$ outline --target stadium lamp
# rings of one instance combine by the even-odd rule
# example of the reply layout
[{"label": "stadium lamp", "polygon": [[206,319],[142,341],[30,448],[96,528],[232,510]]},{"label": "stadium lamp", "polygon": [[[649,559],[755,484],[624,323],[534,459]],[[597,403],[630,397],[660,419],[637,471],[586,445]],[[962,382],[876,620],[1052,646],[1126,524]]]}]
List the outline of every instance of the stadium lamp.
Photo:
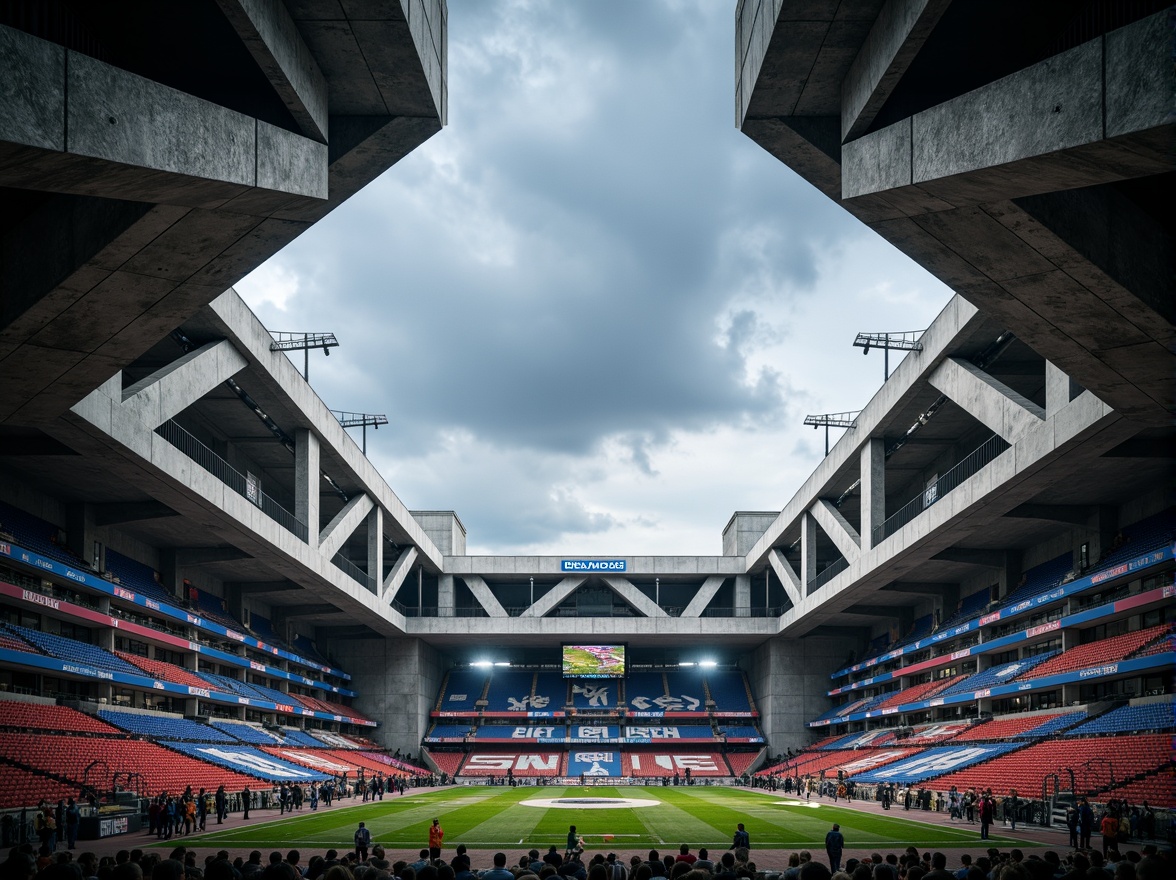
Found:
[{"label": "stadium lamp", "polygon": [[692,667],[696,665],[693,661],[682,661],[677,664],[681,667]]},{"label": "stadium lamp", "polygon": [[508,662],[504,661],[497,661],[492,664],[496,667],[509,667],[512,665]]},{"label": "stadium lamp", "polygon": [[701,667],[709,668],[713,668],[717,666],[717,662],[713,660],[702,660],[697,664]]},{"label": "stadium lamp", "polygon": [[488,660],[479,660],[471,663],[471,666],[481,668],[489,668],[494,664]]}]

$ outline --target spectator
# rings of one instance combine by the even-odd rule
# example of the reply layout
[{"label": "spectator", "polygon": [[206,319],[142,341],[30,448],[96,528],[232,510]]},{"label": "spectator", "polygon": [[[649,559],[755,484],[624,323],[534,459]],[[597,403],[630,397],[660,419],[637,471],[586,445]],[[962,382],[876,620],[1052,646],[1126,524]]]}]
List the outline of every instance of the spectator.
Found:
[{"label": "spectator", "polygon": [[844,837],[841,833],[839,824],[834,823],[831,830],[827,834],[825,840],[825,845],[830,867],[832,873],[840,872],[841,866],[842,855],[844,848]]}]

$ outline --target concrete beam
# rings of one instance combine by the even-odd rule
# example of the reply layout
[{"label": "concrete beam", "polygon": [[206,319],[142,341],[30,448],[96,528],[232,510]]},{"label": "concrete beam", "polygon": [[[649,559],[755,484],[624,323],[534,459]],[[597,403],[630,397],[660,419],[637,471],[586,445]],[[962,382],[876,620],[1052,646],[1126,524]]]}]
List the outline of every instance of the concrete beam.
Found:
[{"label": "concrete beam", "polygon": [[817,500],[810,511],[821,527],[848,561],[852,562],[859,557],[861,549],[861,539],[858,533],[831,502],[823,498]]},{"label": "concrete beam", "polygon": [[707,578],[682,612],[680,617],[700,617],[702,613],[726,580],[723,576],[712,576]]},{"label": "concrete beam", "polygon": [[870,632],[870,627],[840,626],[836,625],[820,625],[811,630],[808,635],[814,637],[822,637],[851,638],[863,642],[869,638]]},{"label": "concrete beam", "polygon": [[563,579],[522,613],[521,617],[543,617],[552,611],[578,588],[587,578],[579,576],[574,576]]},{"label": "concrete beam", "polygon": [[772,548],[768,556],[769,563],[772,567],[781,583],[786,594],[794,607],[799,606],[803,598],[804,592],[799,576],[777,548]]},{"label": "concrete beam", "polygon": [[367,570],[370,574],[372,586],[372,591],[379,595],[381,591],[381,579],[384,567],[384,543],[383,512],[381,507],[374,503],[367,517]]},{"label": "concrete beam", "polygon": [[320,468],[320,439],[309,429],[296,429],[295,436],[295,517],[307,526],[308,543],[312,548],[317,547],[319,542],[321,473]]},{"label": "concrete beam", "polygon": [[0,184],[30,189],[198,207],[216,207],[255,188],[322,200],[328,198],[328,151],[325,145],[79,53],[64,49],[11,28],[0,26],[0,79],[23,83],[25,88],[5,90],[0,105]]},{"label": "concrete beam", "polygon": [[475,598],[486,611],[491,618],[508,618],[509,614],[493,593],[483,578],[477,575],[463,574],[461,577]]},{"label": "concrete beam", "polygon": [[801,515],[801,567],[800,578],[804,593],[808,595],[808,585],[815,579],[817,572],[817,524],[810,508]]},{"label": "concrete beam", "polygon": [[154,501],[144,502],[120,502],[98,503],[93,505],[94,526],[104,526],[154,519],[178,516],[178,513],[163,503]]},{"label": "concrete beam", "polygon": [[1005,566],[1007,559],[1007,555],[1004,551],[960,548],[947,548],[935,554],[932,558],[937,560],[967,564],[997,568],[1001,568]]},{"label": "concrete beam", "polygon": [[234,588],[243,595],[258,594],[304,590],[303,586],[292,581],[283,581],[251,582],[234,582]]},{"label": "concrete beam", "polygon": [[247,361],[228,340],[209,343],[188,353],[152,374],[124,389],[118,417],[124,419],[131,418],[152,430],[187,408],[246,367]]},{"label": "concrete beam", "polygon": [[286,620],[307,617],[313,617],[344,612],[336,606],[328,603],[309,603],[300,605],[280,606],[274,606],[273,611],[274,616]]},{"label": "concrete beam", "polygon": [[841,85],[841,124],[843,141],[855,139],[865,132],[893,91],[949,4],[951,0],[888,0],[882,8]]},{"label": "concrete beam", "polygon": [[357,494],[348,501],[319,535],[319,551],[328,558],[333,557],[367,517],[374,504],[371,498],[365,494]]},{"label": "concrete beam", "polygon": [[1004,514],[1005,517],[1013,518],[1036,519],[1079,525],[1085,525],[1090,518],[1091,510],[1089,506],[1081,505],[1056,505],[1027,503],[1020,505]]},{"label": "concrete beam", "polygon": [[842,613],[901,620],[913,619],[913,610],[907,607],[899,606],[857,604],[845,609]]},{"label": "concrete beam", "polygon": [[192,567],[223,562],[254,558],[252,555],[235,547],[213,547],[209,548],[176,548],[175,553],[175,565],[182,567]]},{"label": "concrete beam", "polygon": [[359,625],[351,625],[347,626],[315,626],[316,641],[335,638],[348,639],[386,638],[383,635],[365,626]]},{"label": "concrete beam", "polygon": [[322,143],[327,143],[328,121],[327,82],[284,4],[278,0],[218,0],[218,4],[306,136]]},{"label": "concrete beam", "polygon": [[394,598],[410,571],[418,555],[417,547],[409,546],[404,549],[392,567],[390,572],[383,582],[380,595],[383,602],[389,602]]},{"label": "concrete beam", "polygon": [[929,380],[932,385],[1009,443],[1014,443],[1045,420],[1045,410],[965,359],[952,357],[945,360],[931,375]]},{"label": "concrete beam", "polygon": [[946,589],[958,588],[958,584],[952,583],[927,583],[905,582],[894,582],[883,587],[885,591],[922,595],[941,596]]},{"label": "concrete beam", "polygon": [[616,593],[636,610],[646,617],[655,618],[665,618],[669,616],[666,611],[640,591],[629,581],[625,578],[611,576],[602,578],[604,582]]}]

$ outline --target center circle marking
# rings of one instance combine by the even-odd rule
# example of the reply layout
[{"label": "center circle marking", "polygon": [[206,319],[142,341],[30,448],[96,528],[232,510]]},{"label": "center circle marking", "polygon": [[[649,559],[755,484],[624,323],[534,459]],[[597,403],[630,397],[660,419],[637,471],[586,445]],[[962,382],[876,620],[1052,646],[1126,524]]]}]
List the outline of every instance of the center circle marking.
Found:
[{"label": "center circle marking", "polygon": [[605,809],[642,808],[658,806],[663,802],[657,800],[638,798],[610,797],[568,797],[566,798],[540,798],[524,800],[519,803],[524,806],[548,809]]}]

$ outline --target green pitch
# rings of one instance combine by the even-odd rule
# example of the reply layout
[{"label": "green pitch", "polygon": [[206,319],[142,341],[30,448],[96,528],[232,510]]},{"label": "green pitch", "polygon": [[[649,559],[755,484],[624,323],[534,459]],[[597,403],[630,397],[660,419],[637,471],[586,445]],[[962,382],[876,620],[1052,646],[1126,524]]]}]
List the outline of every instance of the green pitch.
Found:
[{"label": "green pitch", "polygon": [[[303,848],[311,850],[350,849],[357,822],[364,820],[375,842],[391,849],[419,849],[427,844],[427,828],[437,816],[445,830],[445,850],[450,854],[459,842],[472,849],[499,849],[510,852],[555,845],[562,850],[571,823],[585,839],[589,852],[676,848],[681,843],[725,851],[738,822],[746,824],[754,849],[823,848],[824,836],[834,822],[840,823],[848,848],[979,847],[978,826],[948,824],[945,814],[904,814],[901,810],[880,816],[837,807],[827,802],[806,803],[756,790],[719,787],[501,787],[461,786],[314,813],[305,810],[292,817],[184,838],[184,844],[234,850]],[[527,806],[523,801],[563,798],[634,798],[657,802],[649,806],[610,808]],[[984,846],[1025,846],[1025,841],[996,837]],[[909,820],[906,816],[927,816],[927,821]]]}]

